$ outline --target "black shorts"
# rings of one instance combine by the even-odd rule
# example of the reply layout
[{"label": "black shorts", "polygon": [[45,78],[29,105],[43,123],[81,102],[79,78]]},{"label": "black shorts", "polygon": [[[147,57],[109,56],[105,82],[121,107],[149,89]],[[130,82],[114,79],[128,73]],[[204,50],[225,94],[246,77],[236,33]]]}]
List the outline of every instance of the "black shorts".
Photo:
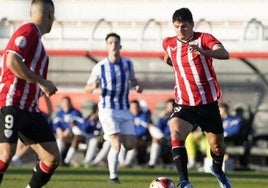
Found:
[{"label": "black shorts", "polygon": [[0,109],[0,142],[17,143],[19,137],[26,145],[44,142],[55,142],[55,137],[51,128],[47,120],[42,113],[25,111],[13,106],[7,106],[9,107],[4,107]]},{"label": "black shorts", "polygon": [[170,118],[177,117],[186,121],[193,125],[195,130],[198,126],[202,129],[202,131],[210,132],[215,134],[219,134],[223,133],[223,127],[219,109],[218,103],[216,100],[216,102],[204,105],[194,106],[181,106],[183,105],[174,104],[173,108],[173,112]]}]

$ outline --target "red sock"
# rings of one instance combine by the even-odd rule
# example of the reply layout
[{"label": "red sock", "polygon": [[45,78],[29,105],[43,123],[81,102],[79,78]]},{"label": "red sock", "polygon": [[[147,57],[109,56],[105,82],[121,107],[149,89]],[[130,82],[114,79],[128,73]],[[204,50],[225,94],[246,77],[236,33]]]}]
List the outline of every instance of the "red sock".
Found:
[{"label": "red sock", "polygon": [[172,140],[172,144],[171,142],[172,146],[172,148],[180,147],[184,147],[185,145],[185,141],[181,140]]},{"label": "red sock", "polygon": [[0,173],[5,173],[5,172],[7,169],[9,165],[10,164],[4,163],[1,159],[0,162]]}]

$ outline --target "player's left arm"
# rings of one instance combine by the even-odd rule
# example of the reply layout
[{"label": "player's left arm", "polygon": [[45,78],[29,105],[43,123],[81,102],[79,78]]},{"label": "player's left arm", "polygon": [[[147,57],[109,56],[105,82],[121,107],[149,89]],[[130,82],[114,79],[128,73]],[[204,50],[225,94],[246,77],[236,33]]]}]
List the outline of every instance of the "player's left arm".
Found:
[{"label": "player's left arm", "polygon": [[224,47],[222,44],[218,43],[219,44],[214,44],[211,49],[205,50],[207,49],[202,49],[197,45],[189,45],[189,50],[193,53],[197,53],[199,55],[207,56],[212,58],[221,59],[229,59],[230,57],[228,52]]},{"label": "player's left arm", "polygon": [[133,87],[136,92],[141,93],[142,93],[143,89],[142,86],[141,86],[136,78],[133,78],[129,81],[131,82],[131,86]]},{"label": "player's left arm", "polygon": [[12,71],[15,76],[21,79],[23,79],[33,83],[37,83],[41,89],[46,95],[46,96],[50,96],[56,93],[57,89],[55,85],[50,81],[45,79],[39,75],[38,75],[26,66],[21,57],[20,58],[17,54],[10,52],[9,52],[5,55],[7,55],[7,59],[6,64],[9,70]]},{"label": "player's left arm", "polygon": [[133,65],[132,61],[129,61],[130,65],[129,63],[130,70],[129,68],[129,79],[128,79],[130,82],[131,87],[133,87],[136,92],[141,93],[142,93],[143,89],[141,85],[139,83],[135,76],[134,66]]},{"label": "player's left arm", "polygon": [[228,59],[230,58],[229,55],[228,51],[226,50],[222,44],[217,44],[213,45],[213,46],[211,50],[204,50],[203,55],[218,59]]}]

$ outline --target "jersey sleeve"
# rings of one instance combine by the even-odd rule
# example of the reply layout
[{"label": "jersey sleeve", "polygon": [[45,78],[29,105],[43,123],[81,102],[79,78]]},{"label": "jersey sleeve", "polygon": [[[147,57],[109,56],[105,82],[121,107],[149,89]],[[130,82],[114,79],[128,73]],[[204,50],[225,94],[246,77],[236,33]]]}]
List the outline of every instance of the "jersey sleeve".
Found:
[{"label": "jersey sleeve", "polygon": [[165,38],[162,42],[162,46],[165,51],[167,51],[168,44],[167,43],[168,38]]},{"label": "jersey sleeve", "polygon": [[30,49],[34,48],[33,44],[35,44],[38,42],[39,38],[36,26],[35,26],[32,24],[26,24],[17,29],[16,31],[12,36],[7,46],[6,52],[13,52],[15,53],[23,59],[25,59],[32,50]]},{"label": "jersey sleeve", "polygon": [[204,33],[203,35],[203,39],[201,40],[202,42],[202,46],[203,46],[207,49],[212,49],[215,44],[221,44],[221,42],[212,35],[207,33]]},{"label": "jersey sleeve", "polygon": [[93,68],[91,73],[87,82],[87,86],[88,85],[95,83],[97,81],[101,82],[100,81],[100,77],[101,71],[99,63],[97,64],[93,67]]},{"label": "jersey sleeve", "polygon": [[131,80],[135,79],[135,74],[133,62],[131,60],[127,60],[127,61],[129,68],[129,79]]}]

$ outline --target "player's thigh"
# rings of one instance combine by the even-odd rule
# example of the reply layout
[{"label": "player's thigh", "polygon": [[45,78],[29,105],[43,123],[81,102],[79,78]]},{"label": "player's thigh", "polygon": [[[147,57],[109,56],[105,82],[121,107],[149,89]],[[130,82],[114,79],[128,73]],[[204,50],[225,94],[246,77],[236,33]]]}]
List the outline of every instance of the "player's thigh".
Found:
[{"label": "player's thigh", "polygon": [[114,114],[113,110],[107,109],[100,109],[99,114],[99,119],[102,125],[103,130],[105,134],[105,136],[107,140],[107,136],[112,135],[110,134],[120,133],[119,122],[118,118],[115,117]]},{"label": "player's thigh", "polygon": [[179,139],[180,140],[185,140],[188,134],[192,131],[193,127],[191,124],[186,121],[182,119],[177,117],[173,117],[172,119],[171,117],[169,124],[171,140]]},{"label": "player's thigh", "polygon": [[0,151],[1,149],[0,156],[0,160],[4,162],[10,162],[12,158],[13,154],[14,155],[16,151],[16,144],[12,143],[14,144],[6,143],[7,142],[3,143],[0,143]]},{"label": "player's thigh", "polygon": [[46,165],[51,167],[52,166],[58,165],[60,162],[60,156],[58,148],[56,142],[40,142],[42,143],[32,144],[30,145],[32,149],[36,152],[40,160],[46,164]]}]

